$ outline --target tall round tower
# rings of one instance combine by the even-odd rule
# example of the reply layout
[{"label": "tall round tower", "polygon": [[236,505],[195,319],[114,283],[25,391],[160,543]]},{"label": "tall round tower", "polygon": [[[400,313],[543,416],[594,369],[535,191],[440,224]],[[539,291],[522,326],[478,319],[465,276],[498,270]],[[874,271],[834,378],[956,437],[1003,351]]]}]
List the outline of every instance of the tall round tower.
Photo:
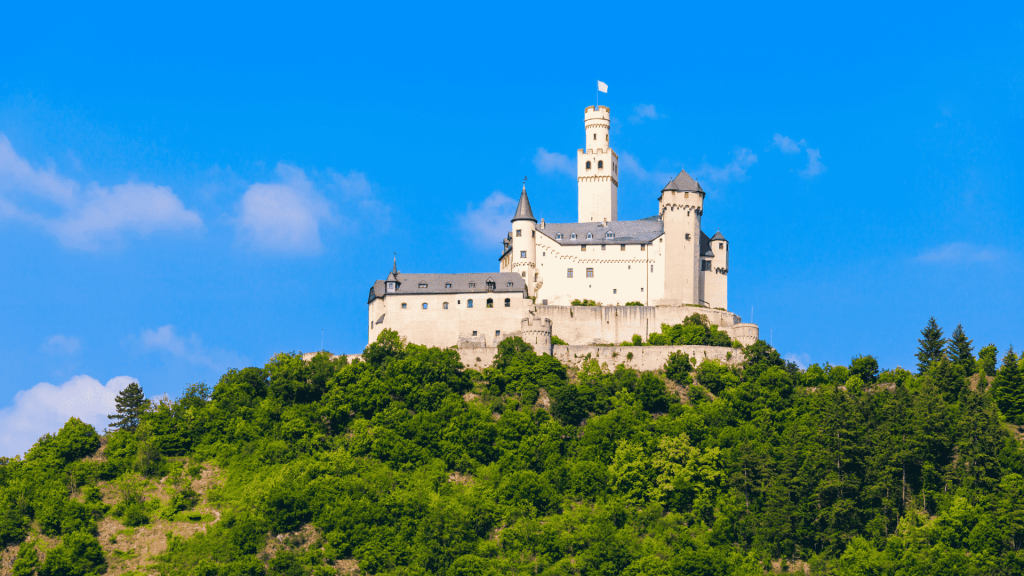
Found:
[{"label": "tall round tower", "polygon": [[530,295],[536,295],[535,284],[538,276],[536,261],[536,226],[537,222],[532,212],[524,183],[522,192],[516,212],[511,221],[513,226],[512,237],[511,272],[518,273],[525,279]]},{"label": "tall round tower", "polygon": [[585,147],[578,150],[578,222],[601,222],[605,220],[613,221],[617,220],[617,178],[618,156],[610,147],[610,109],[606,106],[593,106],[585,108]]},{"label": "tall round tower", "polygon": [[659,200],[659,214],[664,224],[665,248],[665,286],[662,305],[700,304],[701,222],[705,192],[683,169],[662,191]]}]

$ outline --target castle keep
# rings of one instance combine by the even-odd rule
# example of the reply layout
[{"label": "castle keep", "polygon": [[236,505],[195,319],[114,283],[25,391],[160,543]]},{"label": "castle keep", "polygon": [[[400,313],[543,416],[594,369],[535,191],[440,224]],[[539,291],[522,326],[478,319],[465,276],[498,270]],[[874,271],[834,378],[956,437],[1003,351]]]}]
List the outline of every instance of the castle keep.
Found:
[{"label": "castle keep", "polygon": [[[551,352],[552,334],[572,345],[618,344],[638,334],[644,338],[661,329],[661,324],[676,324],[697,311],[746,346],[758,340],[757,325],[742,322],[739,316],[728,311],[729,241],[718,231],[711,237],[702,231],[705,191],[683,170],[657,194],[657,214],[637,221],[617,220],[618,158],[610,143],[610,110],[606,105],[585,108],[585,147],[577,150],[578,192],[578,223],[547,223],[536,220],[524,185],[507,237],[503,240],[498,272],[463,274],[407,274],[399,272],[396,262],[387,278],[375,282],[369,293],[369,342],[385,329],[392,329],[413,343],[442,347],[493,348],[503,338],[520,335],[542,352]],[[603,305],[595,307],[571,306],[572,300],[593,300]]]}]

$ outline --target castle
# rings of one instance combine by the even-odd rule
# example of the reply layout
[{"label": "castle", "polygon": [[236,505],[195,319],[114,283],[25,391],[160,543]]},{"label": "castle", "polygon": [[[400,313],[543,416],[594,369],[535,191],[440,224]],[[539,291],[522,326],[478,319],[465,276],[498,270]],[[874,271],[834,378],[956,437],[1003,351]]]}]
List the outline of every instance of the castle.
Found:
[{"label": "castle", "polygon": [[[369,292],[369,341],[373,342],[383,329],[393,329],[410,342],[438,347],[493,348],[504,338],[519,335],[543,352],[550,352],[552,334],[570,345],[618,344],[638,334],[645,339],[663,324],[677,324],[696,311],[707,316],[710,321],[746,346],[758,340],[758,328],[728,311],[729,242],[719,231],[710,237],[701,230],[705,195],[700,185],[683,170],[659,192],[657,215],[634,221],[617,220],[618,157],[610,145],[610,110],[606,105],[585,108],[586,147],[577,151],[578,195],[578,223],[539,223],[532,212],[525,184],[499,259],[499,272],[459,274],[410,274],[399,272],[395,262],[387,278],[375,282]],[[573,300],[592,300],[599,306],[571,306]]]}]

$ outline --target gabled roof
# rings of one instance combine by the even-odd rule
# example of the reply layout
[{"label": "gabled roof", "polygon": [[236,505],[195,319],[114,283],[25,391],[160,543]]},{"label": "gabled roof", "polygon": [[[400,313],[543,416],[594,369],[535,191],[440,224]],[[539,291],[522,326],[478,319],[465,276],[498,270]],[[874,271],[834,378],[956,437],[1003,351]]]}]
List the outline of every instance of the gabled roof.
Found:
[{"label": "gabled roof", "polygon": [[[566,223],[547,223],[539,232],[561,245],[635,244],[651,242],[664,234],[664,223],[657,215],[645,219],[630,221],[609,221],[606,225],[602,222]],[[608,231],[614,235],[610,239],[607,235]],[[587,233],[591,233],[592,239],[587,239]],[[577,238],[571,238],[574,233]]]},{"label": "gabled roof", "polygon": [[710,242],[710,238],[701,230],[700,239],[700,255],[703,257],[714,257],[714,253],[711,247]]},{"label": "gabled roof", "polygon": [[679,174],[663,188],[663,191],[677,191],[686,192],[693,191],[704,192],[700,186],[685,170],[681,170]]},{"label": "gabled roof", "polygon": [[514,222],[518,220],[529,220],[537,223],[532,211],[526,191],[525,183],[523,188],[516,212],[511,221]]}]

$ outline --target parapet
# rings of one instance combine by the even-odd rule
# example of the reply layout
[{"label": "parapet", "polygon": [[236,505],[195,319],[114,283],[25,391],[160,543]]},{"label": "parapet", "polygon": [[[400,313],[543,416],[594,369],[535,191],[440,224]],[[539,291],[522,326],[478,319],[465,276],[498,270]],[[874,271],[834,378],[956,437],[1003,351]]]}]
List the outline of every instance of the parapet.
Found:
[{"label": "parapet", "polygon": [[552,354],[552,348],[551,340],[552,332],[552,321],[548,318],[523,318],[521,322],[521,336],[524,341],[534,346],[535,351],[539,354]]}]

